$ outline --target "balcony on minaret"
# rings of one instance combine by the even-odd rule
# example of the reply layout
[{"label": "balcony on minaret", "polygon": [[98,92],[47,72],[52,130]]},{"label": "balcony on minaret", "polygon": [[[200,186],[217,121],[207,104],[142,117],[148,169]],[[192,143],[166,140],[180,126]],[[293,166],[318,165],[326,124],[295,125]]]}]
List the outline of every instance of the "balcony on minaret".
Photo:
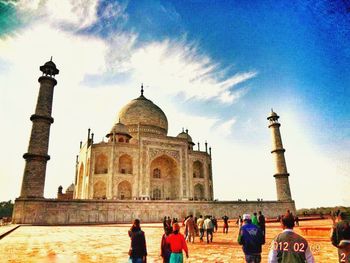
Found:
[{"label": "balcony on minaret", "polygon": [[269,122],[269,127],[273,125],[278,124],[279,126],[279,122],[278,121],[279,117],[276,112],[272,111],[274,110],[272,108],[271,111],[270,116],[267,117],[267,119]]},{"label": "balcony on minaret", "polygon": [[51,61],[46,62],[43,66],[40,66],[40,71],[44,72],[43,73],[43,76],[53,77],[54,78],[59,72],[59,71],[56,66],[54,62],[52,60],[52,56],[50,60]]}]

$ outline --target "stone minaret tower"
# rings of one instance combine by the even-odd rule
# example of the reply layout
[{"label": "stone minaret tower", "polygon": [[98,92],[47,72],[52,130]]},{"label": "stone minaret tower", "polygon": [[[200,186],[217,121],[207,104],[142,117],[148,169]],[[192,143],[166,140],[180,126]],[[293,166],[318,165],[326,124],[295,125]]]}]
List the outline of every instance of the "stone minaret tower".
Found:
[{"label": "stone minaret tower", "polygon": [[43,73],[41,77],[39,77],[40,88],[35,113],[29,118],[33,123],[28,149],[28,152],[22,155],[26,162],[23,177],[21,192],[20,198],[43,198],[46,172],[46,165],[50,157],[48,153],[50,126],[55,120],[51,117],[52,106],[54,87],[57,83],[56,79],[53,77],[60,72],[51,60],[39,68]]},{"label": "stone minaret tower", "polygon": [[285,149],[283,148],[281,136],[279,126],[280,128],[280,124],[278,121],[279,117],[271,108],[271,114],[267,118],[269,122],[269,126],[267,126],[271,129],[272,135],[272,150],[271,152],[273,156],[275,164],[275,169],[276,173],[274,175],[276,181],[277,199],[279,201],[292,201],[291,193],[288,178],[289,176],[284,155]]}]

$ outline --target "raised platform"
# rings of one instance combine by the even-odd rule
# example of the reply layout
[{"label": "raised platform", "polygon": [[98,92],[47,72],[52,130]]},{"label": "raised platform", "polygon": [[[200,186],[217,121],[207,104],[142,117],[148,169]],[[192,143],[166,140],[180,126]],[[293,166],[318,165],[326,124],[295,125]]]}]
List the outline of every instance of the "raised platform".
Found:
[{"label": "raised platform", "polygon": [[251,213],[261,211],[267,217],[275,217],[285,213],[288,209],[295,214],[295,205],[294,201],[212,201],[168,201],[162,200],[158,201],[97,200],[69,200],[47,199],[24,199],[16,198],[13,214],[13,223],[20,224],[49,225],[99,224],[114,223],[129,223],[135,218],[139,218],[143,222],[160,222],[164,216],[174,217],[181,219],[190,214],[197,216],[201,214],[204,215],[213,215],[220,218],[225,214],[231,218],[235,218],[245,213]]}]

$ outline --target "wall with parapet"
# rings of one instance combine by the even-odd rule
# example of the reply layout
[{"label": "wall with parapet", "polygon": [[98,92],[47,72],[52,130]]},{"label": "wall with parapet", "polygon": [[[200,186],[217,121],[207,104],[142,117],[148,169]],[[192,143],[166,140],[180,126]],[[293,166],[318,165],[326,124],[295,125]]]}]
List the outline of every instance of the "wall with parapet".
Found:
[{"label": "wall with parapet", "polygon": [[130,223],[134,218],[138,218],[143,222],[161,222],[164,216],[175,217],[181,219],[190,214],[197,215],[213,215],[219,218],[226,214],[231,218],[236,218],[244,213],[250,213],[262,211],[265,216],[270,218],[285,213],[288,209],[295,214],[295,205],[294,201],[289,202],[273,201],[179,201],[136,201],[94,200],[68,200],[46,199],[24,199],[18,198],[15,202],[13,217],[13,223],[20,224],[49,225],[94,224],[119,223]]}]

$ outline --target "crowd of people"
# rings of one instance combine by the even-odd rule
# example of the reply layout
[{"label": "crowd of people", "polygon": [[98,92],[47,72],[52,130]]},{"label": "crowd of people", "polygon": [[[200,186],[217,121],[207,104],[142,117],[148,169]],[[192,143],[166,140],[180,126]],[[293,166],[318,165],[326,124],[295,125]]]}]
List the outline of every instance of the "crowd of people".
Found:
[{"label": "crowd of people", "polygon": [[[181,223],[184,229],[184,234],[180,233],[180,224],[177,218],[164,217],[163,222],[164,233],[161,239],[161,255],[164,263],[183,263],[183,253],[188,259],[189,255],[187,242],[194,243],[197,236],[199,236],[199,242],[204,242],[205,232],[207,244],[213,242],[214,233],[218,231],[218,223],[215,217],[210,215],[195,217],[189,214]],[[314,263],[315,261],[308,243],[306,239],[300,235],[296,233],[293,229],[299,220],[288,210],[285,215],[280,216],[280,220],[282,231],[273,239],[268,256],[268,263],[285,263],[289,262],[296,263]],[[262,247],[266,241],[265,237],[266,233],[266,219],[260,210],[258,213],[248,214],[244,214],[235,221],[239,228],[237,241],[242,247],[245,257],[246,263],[257,263],[261,262]],[[350,218],[347,218],[345,213],[340,211],[332,217],[333,221],[333,227],[331,239],[332,244],[338,249],[339,262],[350,263]],[[129,253],[129,263],[146,263],[147,254],[145,234],[141,229],[139,220],[135,219],[132,226],[129,231],[129,235],[131,242]],[[223,221],[223,233],[227,235],[229,228],[229,217],[225,215],[221,218]]]}]

